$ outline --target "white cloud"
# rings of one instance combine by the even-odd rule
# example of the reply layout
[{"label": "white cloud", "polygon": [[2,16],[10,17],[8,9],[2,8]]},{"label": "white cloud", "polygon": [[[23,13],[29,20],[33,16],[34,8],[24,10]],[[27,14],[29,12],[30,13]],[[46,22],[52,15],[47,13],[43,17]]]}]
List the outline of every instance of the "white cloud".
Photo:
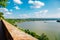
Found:
[{"label": "white cloud", "polygon": [[3,12],[5,14],[11,14],[13,13],[9,12],[10,11],[6,8],[0,8],[0,12]]},{"label": "white cloud", "polygon": [[46,18],[60,18],[60,13],[54,13],[56,14],[52,14],[46,15]]},{"label": "white cloud", "polygon": [[33,4],[34,5],[29,7],[33,8],[40,8],[45,5],[43,2],[39,1],[35,1],[29,0],[28,2],[29,4]]},{"label": "white cloud", "polygon": [[59,11],[57,12],[60,12],[60,8],[56,9]]},{"label": "white cloud", "polygon": [[27,18],[31,17],[27,14],[20,14],[20,16],[19,14],[20,18]]},{"label": "white cloud", "polygon": [[13,0],[14,2],[18,4],[22,4],[21,0]]},{"label": "white cloud", "polygon": [[[46,15],[44,16],[47,18],[60,18],[60,8],[57,8],[54,13]],[[47,10],[46,11],[47,13]]]},{"label": "white cloud", "polygon": [[15,18],[13,14],[13,16],[9,15],[10,16],[6,15],[2,15],[6,18]]},{"label": "white cloud", "polygon": [[4,18],[9,18],[11,16],[12,12],[11,12],[6,8],[0,8],[0,12],[3,12],[4,13],[3,17],[4,15]]},{"label": "white cloud", "polygon": [[6,12],[6,14],[13,14],[10,12]]},{"label": "white cloud", "polygon": [[48,10],[43,10],[39,11],[34,13],[37,13],[44,14],[48,12]]},{"label": "white cloud", "polygon": [[0,12],[4,11],[7,12],[9,10],[5,8],[0,8]]},{"label": "white cloud", "polygon": [[60,8],[57,9],[60,10]]},{"label": "white cloud", "polygon": [[47,10],[43,11],[46,13],[49,11]]},{"label": "white cloud", "polygon": [[40,10],[42,11],[35,12],[32,14],[20,14],[20,18],[41,18],[45,16],[45,14],[49,11],[47,10]]},{"label": "white cloud", "polygon": [[[43,18],[47,17],[45,16],[50,17],[46,15],[48,11],[49,10],[42,10],[40,11],[28,14],[20,14],[19,17],[22,18],[40,18],[45,17]],[[4,13],[4,17],[6,17],[13,18],[11,17],[10,17],[12,13],[13,12],[9,12],[9,10],[5,8],[0,8],[1,11],[0,12],[3,12]],[[58,15],[59,15],[59,14],[58,13]],[[9,15],[9,16],[8,17],[8,15]]]},{"label": "white cloud", "polygon": [[44,17],[48,11],[49,10],[40,10],[42,11],[35,12],[34,15],[35,19],[36,17],[39,18]]},{"label": "white cloud", "polygon": [[17,6],[13,7],[18,10],[19,9],[21,9]]},{"label": "white cloud", "polygon": [[28,1],[29,4],[33,4],[35,2],[31,0]]},{"label": "white cloud", "polygon": [[11,12],[14,10],[10,9]]}]

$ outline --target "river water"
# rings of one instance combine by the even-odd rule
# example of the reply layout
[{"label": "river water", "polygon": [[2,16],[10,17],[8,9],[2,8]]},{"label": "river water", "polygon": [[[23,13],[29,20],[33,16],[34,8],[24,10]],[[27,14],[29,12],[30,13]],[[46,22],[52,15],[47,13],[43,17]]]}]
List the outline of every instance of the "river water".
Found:
[{"label": "river water", "polygon": [[38,35],[42,35],[40,34],[44,33],[48,36],[49,40],[60,40],[60,23],[55,21],[28,21],[30,22],[27,21],[25,22],[17,23],[18,27],[31,30],[32,31],[38,34]]}]

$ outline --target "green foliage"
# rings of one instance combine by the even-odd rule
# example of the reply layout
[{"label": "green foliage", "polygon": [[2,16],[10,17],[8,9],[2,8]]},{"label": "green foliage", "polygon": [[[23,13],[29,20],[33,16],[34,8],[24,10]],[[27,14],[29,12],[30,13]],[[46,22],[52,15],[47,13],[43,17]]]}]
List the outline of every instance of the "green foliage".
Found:
[{"label": "green foliage", "polygon": [[27,33],[30,34],[30,31],[28,29],[24,31]]},{"label": "green foliage", "polygon": [[32,32],[27,29],[26,31],[25,29],[25,32],[31,35],[39,40],[50,40],[48,38],[44,33],[40,36],[38,35],[34,32]]},{"label": "green foliage", "polygon": [[6,7],[6,2],[9,0],[0,0],[0,6],[5,7]]},{"label": "green foliage", "polygon": [[39,34],[38,36],[35,32],[31,32],[28,28],[27,30],[24,31],[29,34],[38,39],[39,38]]},{"label": "green foliage", "polygon": [[[9,0],[0,0],[0,7],[6,7],[6,2]],[[0,19],[3,18],[4,18],[3,15],[2,11],[1,13],[0,11]]]},{"label": "green foliage", "polygon": [[2,11],[1,13],[0,11],[0,19],[3,18],[4,18],[3,15]]},{"label": "green foliage", "polygon": [[43,33],[38,39],[41,40],[49,40],[47,36]]},{"label": "green foliage", "polygon": [[18,19],[4,19],[13,25],[15,25],[16,21],[17,23],[24,22],[27,20]]},{"label": "green foliage", "polygon": [[15,20],[11,20],[10,18],[10,20],[6,19],[6,21],[7,21],[13,25],[15,25],[16,20],[15,22]]},{"label": "green foliage", "polygon": [[1,13],[0,11],[0,16],[3,15],[2,11]]}]

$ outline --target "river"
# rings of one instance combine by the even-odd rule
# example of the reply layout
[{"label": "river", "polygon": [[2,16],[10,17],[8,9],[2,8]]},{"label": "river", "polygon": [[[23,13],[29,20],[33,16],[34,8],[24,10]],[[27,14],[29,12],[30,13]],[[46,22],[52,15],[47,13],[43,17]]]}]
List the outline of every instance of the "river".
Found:
[{"label": "river", "polygon": [[48,36],[49,40],[60,40],[60,23],[59,23],[55,21],[27,21],[25,22],[17,23],[18,27],[31,30],[32,31],[38,34],[38,35],[42,35],[40,34],[44,33]]}]

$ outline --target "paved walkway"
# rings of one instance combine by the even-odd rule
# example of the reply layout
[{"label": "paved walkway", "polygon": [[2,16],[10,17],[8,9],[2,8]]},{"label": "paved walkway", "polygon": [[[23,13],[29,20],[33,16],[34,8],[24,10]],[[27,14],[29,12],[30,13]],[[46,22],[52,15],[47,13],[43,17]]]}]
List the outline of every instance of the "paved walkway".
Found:
[{"label": "paved walkway", "polygon": [[10,33],[13,38],[13,40],[38,40],[36,38],[32,37],[32,36],[27,34],[24,32],[20,30],[14,26],[10,24],[4,20],[3,21],[6,27]]}]

